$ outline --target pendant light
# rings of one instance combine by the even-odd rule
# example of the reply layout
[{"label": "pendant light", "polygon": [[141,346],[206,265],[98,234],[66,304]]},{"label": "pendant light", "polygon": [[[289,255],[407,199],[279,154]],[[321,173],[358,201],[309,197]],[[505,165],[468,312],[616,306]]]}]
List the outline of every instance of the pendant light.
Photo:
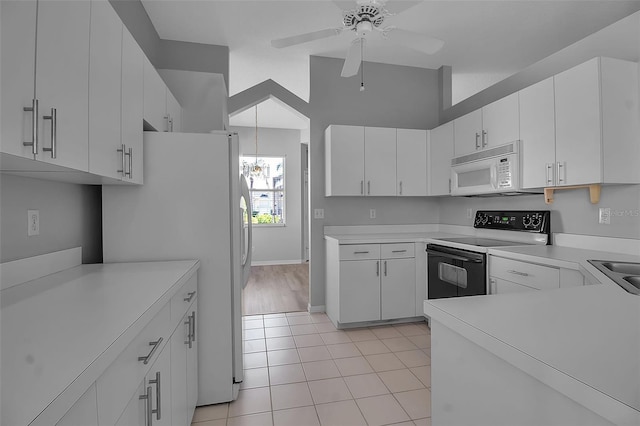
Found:
[{"label": "pendant light", "polygon": [[258,163],[258,107],[256,103],[255,110],[255,163],[251,166],[250,171],[252,175],[257,176],[262,175],[262,167]]}]

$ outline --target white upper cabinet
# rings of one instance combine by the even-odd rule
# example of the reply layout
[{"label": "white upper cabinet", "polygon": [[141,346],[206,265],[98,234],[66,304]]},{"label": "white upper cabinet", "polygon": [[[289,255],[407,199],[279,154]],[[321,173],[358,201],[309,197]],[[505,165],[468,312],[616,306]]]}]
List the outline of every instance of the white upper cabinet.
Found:
[{"label": "white upper cabinet", "polygon": [[22,109],[32,107],[32,103],[35,98],[34,94],[36,17],[37,4],[35,0],[31,1],[0,1],[0,39],[2,56],[0,78],[0,102],[2,114],[0,120],[0,146],[1,152],[28,158],[34,158],[33,147],[24,145],[23,142],[33,142],[32,113]]},{"label": "white upper cabinet", "polygon": [[91,22],[89,84],[89,172],[118,179],[124,176],[123,163],[125,156],[121,146],[121,103],[122,38],[123,24],[109,2],[101,1],[91,1]]},{"label": "white upper cabinet", "polygon": [[125,147],[127,156],[125,158],[126,177],[128,181],[139,184],[143,184],[143,70],[144,54],[125,26],[123,30],[122,45],[122,80],[121,89],[122,93],[121,118],[121,142]]},{"label": "white upper cabinet", "polygon": [[[38,160],[83,171],[88,171],[88,98],[90,2],[68,2],[2,1],[1,6],[2,38],[2,152]],[[23,142],[32,143],[35,138],[35,146],[25,146]]]},{"label": "white upper cabinet", "polygon": [[364,131],[365,137],[364,151],[365,167],[365,193],[369,196],[396,196],[396,128],[388,128],[365,127]]},{"label": "white upper cabinet", "polygon": [[179,103],[174,96],[171,91],[167,87],[166,94],[166,109],[167,131],[172,132],[181,132],[182,122],[182,109]]},{"label": "white upper cabinet", "polygon": [[555,118],[554,85],[553,76],[520,91],[520,118],[522,187],[527,188],[537,188],[554,185],[555,156]]},{"label": "white upper cabinet", "polygon": [[486,148],[495,146],[518,140],[520,136],[519,125],[518,93],[514,93],[490,104],[454,120],[454,153],[456,157]]},{"label": "white upper cabinet", "polygon": [[595,58],[555,76],[556,154],[555,181],[557,186],[596,183],[640,183],[640,169],[637,162],[640,157],[640,147],[638,143],[638,70],[637,63],[608,58]]},{"label": "white upper cabinet", "polygon": [[454,122],[452,121],[429,131],[429,143],[428,166],[429,178],[428,176],[429,190],[428,195],[433,196],[450,195],[450,179],[451,161],[454,151]]},{"label": "white upper cabinet", "polygon": [[397,129],[396,136],[396,179],[397,181],[396,194],[400,196],[427,196],[427,174],[428,170],[427,155],[427,131],[414,129]]},{"label": "white upper cabinet", "polygon": [[345,196],[364,195],[364,128],[360,126],[331,125],[325,131],[325,196]]},{"label": "white upper cabinet", "polygon": [[166,115],[166,85],[148,58],[144,57],[144,118],[147,123],[157,131],[167,131],[168,121]]},{"label": "white upper cabinet", "polygon": [[39,101],[40,151],[39,160],[83,171],[88,171],[88,112],[89,64],[90,2],[62,2],[40,1],[38,7],[36,86],[36,97]]}]

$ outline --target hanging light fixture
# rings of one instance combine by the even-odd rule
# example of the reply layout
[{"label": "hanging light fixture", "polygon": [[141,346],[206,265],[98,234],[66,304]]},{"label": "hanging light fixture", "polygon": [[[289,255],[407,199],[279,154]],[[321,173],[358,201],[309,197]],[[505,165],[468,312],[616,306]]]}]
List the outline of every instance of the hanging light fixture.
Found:
[{"label": "hanging light fixture", "polygon": [[255,110],[255,161],[250,167],[250,173],[255,176],[261,175],[263,170],[261,166],[259,165],[258,160],[258,108],[256,103]]}]

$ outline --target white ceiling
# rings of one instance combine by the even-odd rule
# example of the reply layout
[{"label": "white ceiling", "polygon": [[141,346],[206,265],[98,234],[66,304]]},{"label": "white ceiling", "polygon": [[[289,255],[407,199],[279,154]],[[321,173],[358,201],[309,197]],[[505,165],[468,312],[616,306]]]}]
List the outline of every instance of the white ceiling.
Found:
[{"label": "white ceiling", "polygon": [[[446,43],[441,51],[431,57],[372,36],[366,46],[365,60],[369,61],[436,69],[443,65],[452,66],[454,85],[457,77],[469,86],[457,96],[467,97],[626,16],[640,10],[640,1],[606,0],[573,0],[459,1],[409,1],[389,0],[388,7],[410,8],[386,20],[386,24],[440,38]],[[229,46],[230,52],[229,91],[232,95],[270,78],[305,100],[309,99],[309,55],[344,58],[354,34],[345,32],[338,36],[283,49],[271,48],[270,40],[321,29],[340,27],[342,18],[341,6],[346,9],[354,7],[356,1],[300,0],[279,1],[263,0],[254,1],[234,0],[141,0],[161,38],[173,40]],[[274,117],[279,115],[278,126],[285,126],[290,118],[292,128],[301,128],[300,117],[275,101],[264,106],[273,109]],[[255,117],[247,124],[249,111],[231,118],[231,125],[255,125]]]}]

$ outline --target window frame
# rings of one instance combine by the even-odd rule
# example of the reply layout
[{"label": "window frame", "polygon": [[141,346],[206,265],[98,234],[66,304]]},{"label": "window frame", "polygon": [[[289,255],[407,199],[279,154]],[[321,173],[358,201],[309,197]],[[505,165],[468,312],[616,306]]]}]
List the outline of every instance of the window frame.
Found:
[{"label": "window frame", "polygon": [[[241,154],[239,158],[241,174],[243,174],[247,180],[251,199],[252,218],[255,210],[254,193],[268,193],[272,194],[270,199],[274,200],[277,193],[282,193],[282,198],[283,200],[281,205],[282,211],[281,218],[281,222],[277,223],[260,223],[252,221],[252,226],[257,227],[285,227],[287,218],[287,208],[286,204],[287,198],[286,171],[286,155],[269,155]],[[281,188],[253,188],[250,179],[250,173],[245,174],[245,169],[243,166],[243,161],[249,164],[253,164],[258,159],[282,159],[282,171]],[[273,216],[279,216],[274,214],[270,213]]]}]

